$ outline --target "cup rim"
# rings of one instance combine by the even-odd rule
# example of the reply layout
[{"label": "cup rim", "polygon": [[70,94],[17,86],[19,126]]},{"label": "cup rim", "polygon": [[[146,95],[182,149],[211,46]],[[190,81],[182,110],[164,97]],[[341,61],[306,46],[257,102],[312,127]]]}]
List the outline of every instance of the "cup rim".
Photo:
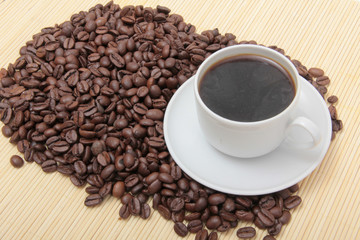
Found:
[{"label": "cup rim", "polygon": [[[292,109],[293,109],[299,97],[300,91],[299,79],[299,75],[293,63],[284,55],[270,48],[264,46],[248,44],[243,44],[239,45],[235,45],[223,48],[224,49],[219,50],[211,55],[202,62],[198,70],[195,75],[194,88],[195,96],[196,100],[202,108],[214,119],[225,124],[235,126],[255,126],[265,124],[275,120],[281,117],[286,114]],[[282,111],[274,116],[266,119],[255,121],[249,122],[245,122],[228,119],[219,115],[211,110],[203,101],[199,93],[199,87],[200,75],[206,71],[204,69],[207,64],[218,55],[224,52],[232,52],[230,51],[235,48],[239,48],[250,49],[261,49],[269,52],[276,55],[284,61],[288,63],[289,66],[284,66],[277,61],[269,57],[264,54],[246,53],[239,53],[227,54],[221,59],[223,59],[242,54],[252,54],[268,58],[283,67],[290,74],[293,79],[295,86],[295,95],[290,104]]]}]

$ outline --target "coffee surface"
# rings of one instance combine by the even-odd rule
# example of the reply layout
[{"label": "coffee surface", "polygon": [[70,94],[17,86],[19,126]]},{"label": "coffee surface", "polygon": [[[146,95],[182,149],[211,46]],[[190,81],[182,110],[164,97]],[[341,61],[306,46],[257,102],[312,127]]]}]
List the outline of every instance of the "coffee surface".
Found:
[{"label": "coffee surface", "polygon": [[273,117],[284,110],[292,101],[295,95],[295,89],[293,81],[288,72],[275,62],[269,59],[260,56],[246,55],[239,55],[221,61],[214,64],[209,68],[200,81],[199,92],[200,96],[207,107],[217,114],[227,119],[244,122],[251,122],[263,120]]}]

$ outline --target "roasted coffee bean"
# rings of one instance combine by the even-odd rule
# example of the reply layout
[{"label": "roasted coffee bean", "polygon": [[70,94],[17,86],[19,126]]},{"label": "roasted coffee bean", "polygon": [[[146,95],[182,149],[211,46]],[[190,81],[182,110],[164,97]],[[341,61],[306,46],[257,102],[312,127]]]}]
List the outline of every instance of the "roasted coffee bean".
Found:
[{"label": "roasted coffee bean", "polygon": [[227,198],[223,205],[223,209],[228,212],[230,212],[234,211],[236,207],[235,204],[234,200],[230,198]]},{"label": "roasted coffee bean", "polygon": [[282,226],[283,225],[279,222],[276,222],[272,227],[268,228],[268,233],[273,236],[278,235],[280,233]]},{"label": "roasted coffee bean", "polygon": [[207,198],[203,197],[201,197],[196,201],[195,206],[195,210],[200,212],[204,210],[207,206]]},{"label": "roasted coffee bean", "polygon": [[252,201],[247,197],[237,197],[236,196],[235,201],[246,208],[250,208],[252,204]]},{"label": "roasted coffee bean", "polygon": [[215,229],[218,228],[221,224],[222,222],[220,217],[215,215],[213,216],[211,216],[206,222],[206,226],[207,228],[213,230],[211,229]]},{"label": "roasted coffee bean", "polygon": [[331,104],[333,104],[337,102],[338,101],[338,97],[334,95],[331,95],[331,96],[327,98],[327,101]]},{"label": "roasted coffee bean", "polygon": [[255,219],[253,223],[256,224],[254,225],[261,229],[266,229],[267,228],[263,222],[261,221],[259,217],[255,217]]},{"label": "roasted coffee bean", "polygon": [[168,220],[171,219],[171,214],[170,210],[163,205],[161,204],[159,204],[157,208],[157,209],[162,217],[163,217]]},{"label": "roasted coffee bean", "polygon": [[12,136],[13,132],[13,131],[8,125],[4,125],[2,128],[2,134],[6,137],[8,138]]},{"label": "roasted coffee bean", "polygon": [[182,237],[185,237],[188,233],[188,229],[184,223],[180,222],[176,222],[174,225],[174,230],[176,233],[177,234]]},{"label": "roasted coffee bean", "polygon": [[217,232],[214,231],[210,233],[208,239],[209,240],[218,240],[218,236]]},{"label": "roasted coffee bean", "polygon": [[118,181],[113,185],[112,194],[113,196],[117,198],[121,198],[124,195],[125,191],[125,183],[122,181]]},{"label": "roasted coffee bean", "polygon": [[203,229],[201,230],[196,233],[195,240],[207,240],[208,238],[208,231],[205,229]]},{"label": "roasted coffee bean", "polygon": [[196,233],[202,229],[203,228],[203,224],[201,220],[195,219],[197,220],[193,220],[188,223],[187,227],[188,231],[192,233]]},{"label": "roasted coffee bean", "polygon": [[259,201],[259,206],[262,208],[266,209],[270,209],[275,206],[275,201],[273,197],[269,196],[264,196],[266,197],[262,197]]},{"label": "roasted coffee bean", "polygon": [[222,219],[227,221],[232,222],[237,220],[237,216],[235,214],[222,210],[221,209],[219,214],[222,218]]},{"label": "roasted coffee bean", "polygon": [[318,68],[310,68],[308,71],[309,74],[313,77],[320,77],[324,75],[324,71],[322,69]]},{"label": "roasted coffee bean", "polygon": [[119,211],[119,214],[122,219],[127,219],[131,214],[130,212],[127,204],[123,204]]},{"label": "roasted coffee bean", "polygon": [[99,188],[92,186],[87,187],[85,190],[88,194],[97,194],[99,192]]},{"label": "roasted coffee bean", "polygon": [[246,239],[247,238],[251,238],[255,236],[256,234],[256,230],[252,227],[245,227],[238,229],[236,233],[237,237],[240,238]]},{"label": "roasted coffee bean", "polygon": [[269,208],[270,213],[275,217],[273,218],[278,218],[282,215],[282,211],[280,207],[276,206],[274,207],[270,209]]},{"label": "roasted coffee bean", "polygon": [[66,141],[70,144],[74,144],[73,143],[77,142],[78,138],[78,135],[76,131],[75,130],[71,130],[67,132],[66,131],[65,137]]},{"label": "roasted coffee bean", "polygon": [[128,193],[124,194],[121,198],[122,205],[123,204],[129,204],[131,200],[133,197],[131,194]]},{"label": "roasted coffee bean", "polygon": [[129,210],[132,215],[139,215],[141,211],[141,204],[139,200],[137,199],[139,198],[134,197],[134,199],[133,197],[128,205]]},{"label": "roasted coffee bean", "polygon": [[92,194],[90,195],[86,198],[84,204],[85,202],[85,205],[89,207],[98,205],[103,201],[102,197],[98,194]]},{"label": "roasted coffee bean", "polygon": [[140,217],[144,219],[145,219],[149,218],[151,211],[150,207],[147,203],[143,203],[145,204],[141,205],[141,210]]},{"label": "roasted coffee bean", "polygon": [[87,169],[86,164],[82,161],[76,161],[74,164],[74,169],[76,173],[80,175],[84,175],[87,171]]},{"label": "roasted coffee bean", "polygon": [[267,235],[262,239],[265,240],[276,240],[273,236],[269,235]]},{"label": "roasted coffee bean", "polygon": [[86,184],[86,181],[83,180],[77,177],[77,176],[73,174],[73,175],[70,176],[70,179],[73,184],[78,187],[80,187]]},{"label": "roasted coffee bean", "polygon": [[161,182],[166,183],[173,183],[174,179],[173,178],[170,174],[163,172],[159,174],[158,178]]},{"label": "roasted coffee bean", "polygon": [[186,221],[190,221],[198,219],[202,218],[201,217],[201,213],[199,212],[193,212],[191,213],[186,215],[184,218]]},{"label": "roasted coffee bean", "polygon": [[115,166],[112,164],[107,165],[103,170],[102,170],[100,175],[103,179],[107,179],[108,178],[113,174],[115,170]]},{"label": "roasted coffee bean", "polygon": [[226,198],[225,194],[220,193],[216,193],[211,195],[210,195],[208,199],[209,204],[212,205],[217,205],[221,204],[225,202]]},{"label": "roasted coffee bean", "polygon": [[269,227],[273,225],[274,225],[275,221],[275,219],[273,215],[272,216],[271,212],[266,209],[261,209],[259,213],[258,212],[258,217],[265,226]]},{"label": "roasted coffee bean", "polygon": [[68,143],[65,141],[59,141],[52,143],[50,148],[54,151],[58,153],[64,153],[68,151],[70,147]]},{"label": "roasted coffee bean", "polygon": [[288,223],[289,223],[290,219],[291,219],[291,215],[289,211],[285,210],[281,213],[283,214],[279,217],[279,222],[284,225]]},{"label": "roasted coffee bean", "polygon": [[48,173],[51,172],[55,172],[57,169],[57,164],[55,160],[46,160],[48,161],[44,161],[41,165],[41,166],[43,170],[43,171]]},{"label": "roasted coffee bean", "polygon": [[171,211],[173,212],[177,212],[183,209],[183,208],[185,204],[184,200],[181,198],[176,198],[172,200],[170,206],[169,206]]},{"label": "roasted coffee bean", "polygon": [[74,171],[72,167],[73,166],[67,165],[60,165],[57,167],[57,171],[65,175],[68,175],[69,176],[74,173]]},{"label": "roasted coffee bean", "polygon": [[296,207],[301,204],[302,199],[298,196],[291,196],[286,199],[285,198],[284,204],[285,208],[290,209],[292,209]]},{"label": "roasted coffee bean", "polygon": [[10,162],[13,167],[18,168],[22,167],[24,165],[24,161],[23,160],[20,156],[16,155],[14,155],[10,158]]}]

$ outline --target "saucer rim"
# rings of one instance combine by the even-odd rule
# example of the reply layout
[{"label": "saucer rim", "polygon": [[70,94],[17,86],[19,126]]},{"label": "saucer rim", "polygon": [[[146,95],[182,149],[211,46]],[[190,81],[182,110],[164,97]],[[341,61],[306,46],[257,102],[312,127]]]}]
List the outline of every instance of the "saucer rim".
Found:
[{"label": "saucer rim", "polygon": [[[322,97],[313,87],[307,80],[300,76],[299,76],[301,84],[307,84],[312,90],[314,94],[319,101],[322,106],[323,110],[326,110],[328,116],[327,121],[326,134],[319,144],[324,145],[317,155],[318,160],[314,161],[307,169],[307,170],[300,173],[290,181],[278,185],[274,187],[268,188],[261,188],[254,190],[244,190],[232,188],[228,188],[216,185],[207,181],[196,174],[196,171],[192,171],[183,164],[173,147],[170,140],[168,128],[168,122],[170,111],[168,111],[172,106],[183,90],[184,92],[186,87],[191,87],[190,91],[193,90],[193,86],[194,76],[192,76],[177,90],[172,98],[168,104],[164,117],[164,138],[169,152],[172,157],[177,164],[185,173],[198,182],[202,184],[207,187],[214,189],[214,190],[232,194],[249,196],[250,195],[259,195],[271,193],[279,191],[287,188],[299,182],[308,176],[320,165],[324,158],[329,148],[331,140],[331,122],[330,113],[328,112],[326,104]],[[190,101],[195,101],[194,93],[192,93],[192,100]],[[198,118],[191,118],[195,121]],[[220,152],[221,154],[225,156],[225,154]],[[302,91],[305,88],[301,87]],[[207,141],[204,138],[203,141]]]}]

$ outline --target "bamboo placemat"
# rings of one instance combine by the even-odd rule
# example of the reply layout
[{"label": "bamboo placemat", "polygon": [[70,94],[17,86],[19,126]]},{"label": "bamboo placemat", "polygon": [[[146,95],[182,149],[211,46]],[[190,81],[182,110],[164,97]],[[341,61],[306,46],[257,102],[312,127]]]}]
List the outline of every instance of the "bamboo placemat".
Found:
[{"label": "bamboo placemat", "polygon": [[[340,99],[336,106],[345,127],[332,143],[321,165],[308,177],[301,182],[299,194],[304,201],[293,213],[291,222],[282,229],[278,239],[360,239],[360,160],[360,2],[355,0],[319,1],[262,1],[258,0],[226,1],[134,1],[114,1],[122,6],[142,4],[146,6],[155,7],[159,4],[169,7],[173,13],[181,14],[185,20],[196,26],[198,31],[216,28],[222,33],[230,32],[235,34],[238,40],[253,40],[266,45],[277,45],[285,50],[288,55],[301,61],[305,66],[323,68],[332,81],[329,90],[329,94],[336,94]],[[0,239],[179,239],[173,230],[173,222],[164,220],[158,213],[153,211],[148,221],[133,216],[128,220],[118,220],[120,201],[108,197],[100,207],[86,208],[83,203],[86,196],[84,189],[79,189],[73,186],[67,177],[63,177],[60,173],[46,174],[35,164],[26,164],[20,169],[14,169],[9,162],[10,155],[18,154],[16,147],[12,146],[1,134],[0,185]],[[1,0],[0,5],[0,67],[5,67],[16,59],[21,46],[44,27],[51,26],[69,19],[71,15],[106,1],[26,0]],[[220,239],[236,239],[235,230],[220,235]],[[258,229],[256,239],[262,239],[266,233]],[[188,235],[188,239],[193,239],[195,235]]]}]

